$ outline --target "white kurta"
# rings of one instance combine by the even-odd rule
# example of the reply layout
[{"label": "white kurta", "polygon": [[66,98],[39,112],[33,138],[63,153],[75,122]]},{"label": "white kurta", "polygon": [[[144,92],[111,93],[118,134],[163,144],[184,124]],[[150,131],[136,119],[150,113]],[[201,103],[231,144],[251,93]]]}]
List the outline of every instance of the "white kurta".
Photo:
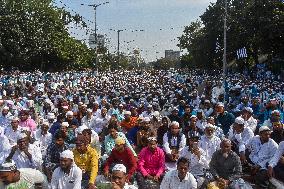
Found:
[{"label": "white kurta", "polygon": [[269,166],[274,167],[276,166],[282,156],[284,156],[284,141],[283,141],[281,142],[280,142],[277,150],[275,154],[271,160],[270,159]]},{"label": "white kurta", "polygon": [[235,133],[231,127],[229,131],[229,136],[228,138],[235,143],[238,147],[239,152],[244,152],[246,148],[245,145],[246,147],[246,145],[253,136],[254,138],[254,134],[253,132],[250,128],[246,127],[245,127],[243,132],[239,134]]},{"label": "white kurta", "polygon": [[177,170],[173,170],[169,172],[168,172],[163,179],[161,185],[160,184],[160,189],[197,189],[197,184],[196,180],[192,174],[188,172],[186,175],[186,176],[181,182],[178,176],[178,172]]},{"label": "white kurta", "polygon": [[59,167],[54,170],[51,181],[51,189],[81,189],[82,171],[81,169],[74,164],[71,168],[69,174],[67,174]]},{"label": "white kurta", "polygon": [[209,161],[210,163],[213,153],[219,149],[220,149],[220,145],[221,141],[217,136],[213,136],[210,140],[207,136],[203,135],[202,137],[201,135],[201,138],[199,142],[199,147],[205,152],[207,161]]},{"label": "white kurta", "polygon": [[266,165],[273,157],[278,148],[278,144],[272,139],[269,139],[269,141],[263,144],[261,143],[260,136],[256,135],[258,136],[254,136],[248,143],[246,147],[250,152],[249,158],[254,164],[259,165],[262,169],[266,169]]}]

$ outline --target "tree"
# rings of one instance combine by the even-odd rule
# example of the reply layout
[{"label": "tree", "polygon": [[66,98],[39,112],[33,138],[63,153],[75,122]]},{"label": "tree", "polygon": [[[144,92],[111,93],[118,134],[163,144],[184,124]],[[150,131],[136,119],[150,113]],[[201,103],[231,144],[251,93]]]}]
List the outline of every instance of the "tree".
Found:
[{"label": "tree", "polygon": [[85,27],[85,23],[79,15],[72,15],[63,9],[54,7],[51,0],[23,0],[19,1],[15,0],[2,0],[0,3],[1,10],[0,11],[0,63],[4,68],[8,68],[14,66],[24,70],[38,69],[45,70],[58,70],[76,68],[80,68],[85,66],[89,66],[94,56],[93,52],[84,44],[71,37],[67,29],[66,25],[72,22],[75,24],[79,24]]},{"label": "tree", "polygon": [[[252,56],[254,63],[258,64],[258,56],[264,54],[270,55],[269,57],[283,57],[284,49],[283,50],[284,12],[284,4],[279,0],[265,0],[261,1],[257,0],[228,0],[228,19],[227,42],[227,57],[228,61],[235,60],[236,50],[245,46],[249,54],[247,60],[251,60]],[[223,30],[224,6],[224,0],[217,0],[216,4],[211,3],[206,10],[200,17],[200,21],[193,22],[188,26],[186,26],[182,36],[180,37],[178,46],[188,51],[188,55],[190,58],[190,64],[195,65],[199,65],[199,67],[208,67],[208,65],[212,66],[221,67],[222,59],[222,51],[215,52],[217,39],[218,39],[219,44],[223,45]]]}]

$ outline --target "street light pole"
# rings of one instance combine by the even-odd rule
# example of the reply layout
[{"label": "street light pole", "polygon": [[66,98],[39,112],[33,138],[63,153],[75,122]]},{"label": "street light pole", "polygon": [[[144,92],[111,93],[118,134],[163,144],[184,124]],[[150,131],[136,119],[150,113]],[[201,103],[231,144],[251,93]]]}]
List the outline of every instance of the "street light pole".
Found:
[{"label": "street light pole", "polygon": [[118,37],[118,41],[117,52],[118,60],[118,64],[119,66],[120,56],[120,32],[124,30],[117,30]]},{"label": "street light pole", "polygon": [[226,80],[227,64],[226,54],[227,48],[227,0],[224,0],[225,4],[225,8],[224,23],[224,44],[223,61],[223,81],[224,93],[224,97],[223,101],[225,104],[226,90]]},{"label": "street light pole", "polygon": [[[94,13],[95,19],[94,17],[95,21],[95,46],[96,58],[95,56],[96,62],[96,66],[98,62],[97,49],[97,19],[96,21],[97,17],[97,7],[101,6],[102,5],[108,4],[109,3],[108,1],[103,3],[97,4],[92,4],[86,5],[94,8]],[[80,5],[84,5],[86,4],[82,4]]]}]

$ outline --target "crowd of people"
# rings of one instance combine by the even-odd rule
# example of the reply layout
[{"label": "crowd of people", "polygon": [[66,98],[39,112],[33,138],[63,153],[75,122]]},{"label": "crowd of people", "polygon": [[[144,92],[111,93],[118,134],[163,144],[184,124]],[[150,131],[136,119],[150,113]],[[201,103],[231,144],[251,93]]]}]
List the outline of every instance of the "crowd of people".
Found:
[{"label": "crowd of people", "polygon": [[224,83],[220,71],[186,70],[155,71],[139,70],[98,72],[85,71],[79,72],[44,73],[39,72],[25,73],[18,71],[0,74],[0,189],[27,189],[31,188],[70,189],[132,189],[159,188],[163,189],[232,188],[257,188],[264,189],[272,186],[281,187],[281,182],[284,182],[284,127],[283,123],[284,97],[284,82],[272,74],[252,77],[237,73],[228,74]]}]

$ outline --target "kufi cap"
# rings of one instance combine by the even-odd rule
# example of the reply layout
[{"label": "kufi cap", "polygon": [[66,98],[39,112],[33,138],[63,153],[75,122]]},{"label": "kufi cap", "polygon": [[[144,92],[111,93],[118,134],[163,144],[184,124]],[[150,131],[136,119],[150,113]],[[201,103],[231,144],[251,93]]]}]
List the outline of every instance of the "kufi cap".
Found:
[{"label": "kufi cap", "polygon": [[42,125],[46,125],[49,126],[49,122],[46,120],[44,120],[42,124]]},{"label": "kufi cap", "polygon": [[24,133],[19,133],[17,137],[17,141],[27,137],[28,136]]},{"label": "kufi cap", "polygon": [[206,100],[203,102],[207,103],[210,103],[210,100]]},{"label": "kufi cap", "polygon": [[152,106],[153,105],[149,104],[148,103],[147,108],[152,108]]},{"label": "kufi cap", "polygon": [[87,112],[93,112],[93,110],[89,108],[88,107]]},{"label": "kufi cap", "polygon": [[214,124],[207,123],[205,126],[205,130],[207,128],[211,128],[216,129],[216,126],[212,125]]},{"label": "kufi cap", "polygon": [[74,155],[72,151],[70,150],[66,150],[61,153],[60,154],[60,158],[66,158],[74,160]]},{"label": "kufi cap", "polygon": [[215,105],[218,106],[224,107],[224,104],[221,102],[219,102]]},{"label": "kufi cap", "polygon": [[9,110],[9,107],[8,106],[4,106],[3,109],[4,110]]},{"label": "kufi cap", "polygon": [[62,122],[62,124],[60,125],[64,126],[69,127],[69,123],[67,122]]},{"label": "kufi cap", "polygon": [[143,122],[150,122],[151,121],[149,117],[144,117]]},{"label": "kufi cap", "polygon": [[53,113],[48,113],[47,115],[47,119],[55,119],[55,114]]},{"label": "kufi cap", "polygon": [[121,145],[125,144],[125,139],[121,137],[117,137],[115,140],[115,144],[117,145]]},{"label": "kufi cap", "polygon": [[198,118],[197,117],[196,115],[191,115],[190,119],[194,118]]},{"label": "kufi cap", "polygon": [[3,162],[0,166],[0,172],[8,172],[12,171],[17,170],[17,168],[15,163],[12,159],[10,162]]},{"label": "kufi cap", "polygon": [[244,107],[245,111],[252,113],[253,113],[253,109],[249,107],[245,107],[245,109]]},{"label": "kufi cap", "polygon": [[19,118],[18,117],[14,117],[10,120],[15,121],[19,121]]},{"label": "kufi cap", "polygon": [[73,112],[72,111],[68,111],[66,114],[66,116],[73,116]]},{"label": "kufi cap", "polygon": [[179,126],[179,122],[175,121],[174,121],[172,122],[171,122],[170,126],[176,125]]},{"label": "kufi cap", "polygon": [[245,123],[244,119],[242,117],[239,117],[235,118],[235,123],[242,125],[246,124]]},{"label": "kufi cap", "polygon": [[280,111],[278,110],[274,110],[270,113],[272,114],[276,113],[280,114]]},{"label": "kufi cap", "polygon": [[122,164],[116,164],[112,169],[112,171],[120,171],[124,173],[126,173],[126,167]]},{"label": "kufi cap", "polygon": [[68,109],[68,106],[62,106],[63,109]]},{"label": "kufi cap", "polygon": [[267,126],[261,126],[259,129],[259,133],[265,131],[271,131],[271,129]]},{"label": "kufi cap", "polygon": [[126,111],[125,110],[124,115],[131,115],[131,112],[130,111]]},{"label": "kufi cap", "polygon": [[78,134],[82,134],[83,131],[89,129],[87,126],[88,125],[83,125],[79,127],[76,129],[76,130]]}]

